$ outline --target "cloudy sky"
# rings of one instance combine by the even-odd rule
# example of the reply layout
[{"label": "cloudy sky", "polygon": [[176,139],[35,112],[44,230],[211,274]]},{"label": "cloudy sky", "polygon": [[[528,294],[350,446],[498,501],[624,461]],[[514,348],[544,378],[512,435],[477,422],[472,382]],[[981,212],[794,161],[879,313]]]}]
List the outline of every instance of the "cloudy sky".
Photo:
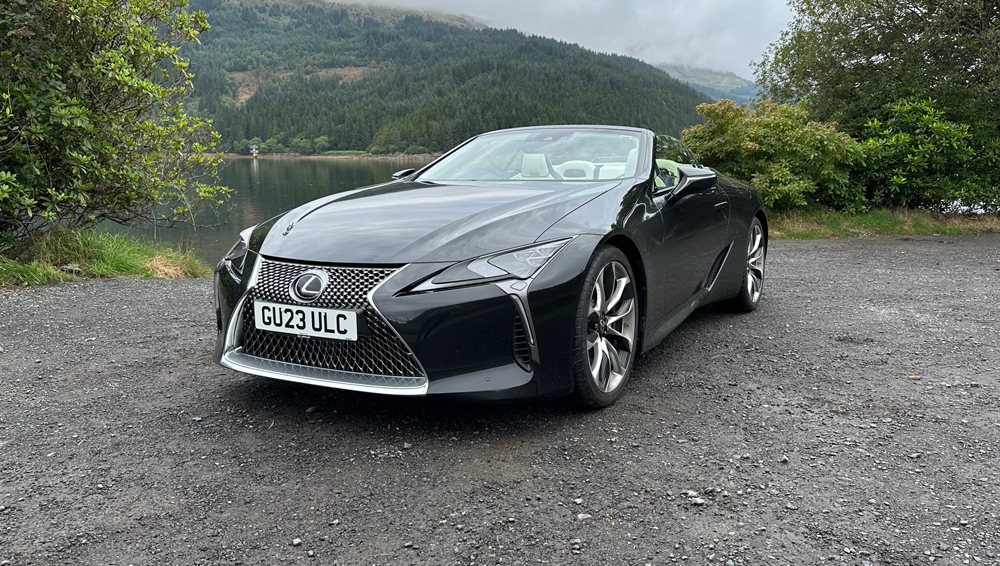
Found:
[{"label": "cloudy sky", "polygon": [[757,60],[769,44],[777,39],[792,17],[784,0],[437,0],[368,0],[372,3],[430,10],[454,14],[467,14],[493,27],[513,27],[522,31],[580,44],[594,50],[631,55],[651,63],[679,63],[737,73],[746,78],[752,78],[749,62]]}]

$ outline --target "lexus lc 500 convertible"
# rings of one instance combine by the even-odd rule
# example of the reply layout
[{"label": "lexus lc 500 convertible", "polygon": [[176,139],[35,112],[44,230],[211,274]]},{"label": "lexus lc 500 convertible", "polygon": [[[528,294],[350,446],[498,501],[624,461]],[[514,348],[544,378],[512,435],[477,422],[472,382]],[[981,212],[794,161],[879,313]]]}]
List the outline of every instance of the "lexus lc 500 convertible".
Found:
[{"label": "lexus lc 500 convertible", "polygon": [[225,367],[255,375],[329,387],[396,395],[444,395],[483,400],[535,399],[574,394],[585,406],[604,407],[618,400],[629,380],[637,355],[656,346],[697,307],[724,300],[735,311],[752,311],[760,302],[767,246],[767,218],[757,191],[700,165],[681,141],[642,129],[599,126],[554,126],[505,130],[476,136],[420,170],[400,171],[391,182],[326,196],[245,231],[215,272],[218,362]]}]

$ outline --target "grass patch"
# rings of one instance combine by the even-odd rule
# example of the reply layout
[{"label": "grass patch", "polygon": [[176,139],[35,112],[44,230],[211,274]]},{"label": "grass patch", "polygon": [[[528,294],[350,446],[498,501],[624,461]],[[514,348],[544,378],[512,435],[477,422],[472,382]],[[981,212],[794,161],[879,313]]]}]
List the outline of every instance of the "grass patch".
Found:
[{"label": "grass patch", "polygon": [[126,235],[87,231],[55,230],[39,236],[0,257],[0,286],[32,286],[94,278],[123,277],[150,277],[171,279],[201,277],[210,277],[213,271],[191,253],[181,253],[167,244],[146,242]]},{"label": "grass patch", "polygon": [[367,151],[359,150],[333,150],[329,151],[321,152],[321,155],[328,156],[354,156],[367,155],[368,153]]},{"label": "grass patch", "polygon": [[945,214],[920,210],[896,209],[879,209],[857,214],[850,214],[822,209],[807,210],[776,213],[769,216],[769,231],[772,237],[790,239],[810,239],[878,235],[974,234],[1000,231],[1000,215],[979,215]]}]

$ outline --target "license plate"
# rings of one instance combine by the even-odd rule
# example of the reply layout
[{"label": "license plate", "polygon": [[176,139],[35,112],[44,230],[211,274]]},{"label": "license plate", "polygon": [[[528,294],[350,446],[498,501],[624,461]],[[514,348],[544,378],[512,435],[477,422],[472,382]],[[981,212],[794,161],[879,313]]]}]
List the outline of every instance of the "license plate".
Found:
[{"label": "license plate", "polygon": [[255,327],[260,330],[340,340],[356,341],[358,337],[358,327],[357,312],[270,303],[255,301],[254,305],[255,315]]}]

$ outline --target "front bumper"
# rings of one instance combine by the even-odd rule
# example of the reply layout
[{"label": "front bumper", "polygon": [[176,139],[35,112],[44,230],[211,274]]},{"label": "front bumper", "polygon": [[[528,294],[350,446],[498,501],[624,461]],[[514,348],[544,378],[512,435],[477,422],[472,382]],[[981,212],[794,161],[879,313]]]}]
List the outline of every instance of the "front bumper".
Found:
[{"label": "front bumper", "polygon": [[[584,236],[568,244],[535,278],[513,286],[511,281],[410,294],[407,289],[451,264],[413,264],[401,267],[344,267],[307,265],[251,254],[246,265],[253,266],[239,282],[221,264],[215,277],[218,327],[216,358],[221,365],[240,372],[313,385],[392,395],[450,395],[487,400],[545,398],[568,394],[573,388],[574,315],[582,283],[582,274],[598,241]],[[372,335],[360,338],[357,344],[289,336],[261,341],[252,319],[252,301],[259,297],[269,301],[296,305],[288,295],[280,296],[285,281],[273,282],[275,263],[294,273],[320,267],[331,270],[380,269],[390,274],[364,293],[363,303],[353,303],[341,293],[325,307],[362,309]]]}]

